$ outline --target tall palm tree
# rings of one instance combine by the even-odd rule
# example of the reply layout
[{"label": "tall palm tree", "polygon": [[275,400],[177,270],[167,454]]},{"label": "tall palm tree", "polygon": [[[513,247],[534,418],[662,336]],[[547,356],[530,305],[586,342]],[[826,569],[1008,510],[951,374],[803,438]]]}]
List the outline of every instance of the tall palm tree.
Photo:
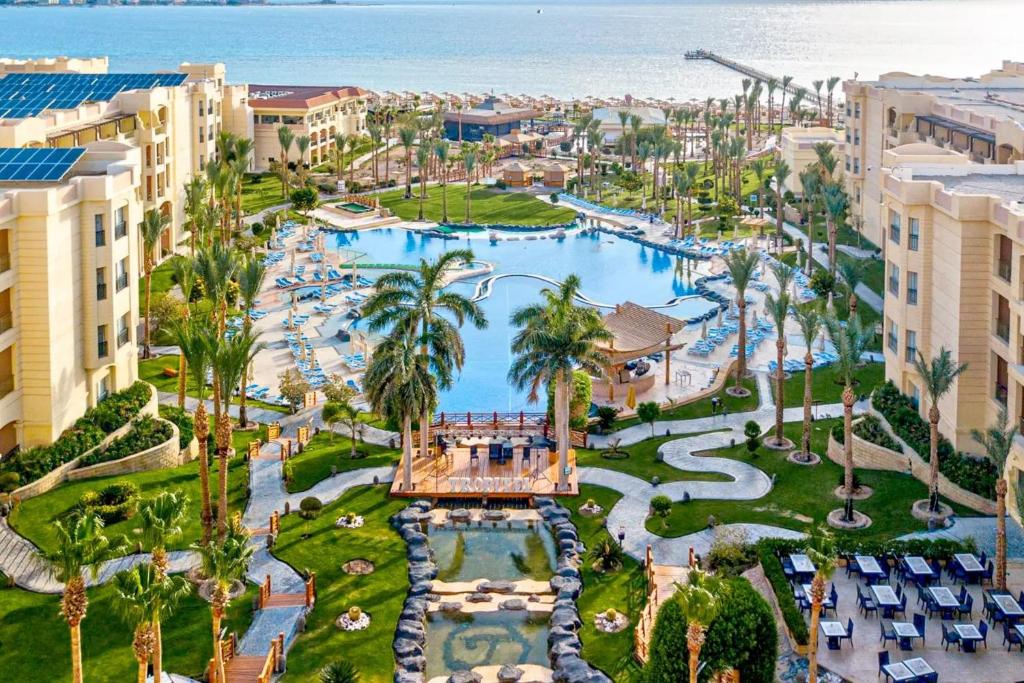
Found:
[{"label": "tall palm tree", "polygon": [[775,184],[775,196],[776,204],[775,208],[776,216],[776,246],[778,251],[781,252],[783,243],[782,235],[784,226],[785,184],[792,171],[786,162],[780,160],[776,165],[773,172],[773,177]]},{"label": "tall palm tree", "polygon": [[859,260],[849,259],[841,261],[838,265],[838,273],[844,282],[848,293],[848,306],[850,315],[856,314],[857,310],[858,298],[856,294],[856,288],[864,281],[864,262]]},{"label": "tall palm tree", "polygon": [[154,253],[161,240],[164,232],[171,223],[171,217],[155,210],[151,209],[145,215],[140,227],[143,252],[143,268],[145,283],[144,315],[145,319],[144,330],[143,357],[148,359],[151,354],[151,323],[150,325],[152,275],[155,265]]},{"label": "tall palm tree", "polygon": [[190,232],[190,252],[194,258],[197,240],[202,223],[201,213],[207,202],[208,189],[205,177],[200,174],[191,178],[184,188],[184,210],[186,218],[185,228]]},{"label": "tall palm tree", "polygon": [[[376,280],[375,290],[361,308],[370,332],[379,332],[390,329],[405,330],[420,336],[420,353],[438,378],[447,377],[462,369],[465,358],[464,344],[458,330],[467,320],[479,330],[488,326],[482,308],[467,297],[457,292],[446,289],[451,273],[465,263],[471,262],[474,258],[473,251],[466,249],[454,249],[443,253],[432,262],[422,258],[416,272],[402,271],[387,273]],[[426,455],[429,445],[430,406],[426,406],[418,416],[420,421],[420,453]],[[448,389],[444,382],[440,382],[440,389]]]},{"label": "tall palm tree", "polygon": [[804,360],[805,367],[804,378],[803,419],[800,455],[800,459],[804,462],[809,462],[811,458],[810,442],[811,436],[811,410],[813,397],[812,393],[813,345],[821,332],[823,320],[818,303],[810,302],[796,308],[794,318],[800,328],[806,349]]},{"label": "tall palm tree", "polygon": [[196,257],[194,268],[196,276],[202,280],[203,290],[206,297],[213,306],[218,330],[222,335],[225,330],[228,304],[227,300],[230,283],[236,275],[239,267],[239,254],[231,248],[215,242],[211,247],[201,250]]},{"label": "tall palm tree", "polygon": [[472,222],[471,215],[471,198],[472,194],[471,189],[472,175],[477,164],[477,152],[475,146],[468,143],[465,143],[462,158],[465,174],[466,191],[465,208],[465,223],[468,224]]},{"label": "tall palm tree", "polygon": [[870,336],[862,326],[859,316],[851,314],[844,325],[834,316],[825,316],[825,323],[835,348],[836,360],[834,365],[844,385],[842,400],[844,411],[844,482],[843,491],[846,498],[844,520],[853,521],[854,469],[852,435],[852,425],[853,409],[856,398],[854,391],[855,373],[870,342]]},{"label": "tall palm tree", "polygon": [[306,180],[309,172],[307,167],[306,154],[310,147],[311,143],[311,138],[307,135],[303,135],[297,137],[295,142],[298,154],[296,169],[296,174],[301,185],[305,185]]},{"label": "tall palm tree", "polygon": [[178,576],[168,576],[152,563],[140,563],[113,576],[113,584],[118,600],[114,603],[122,616],[135,630],[133,649],[139,665],[139,683],[146,683],[146,662],[151,656],[153,664],[153,680],[162,680],[162,642],[161,625],[164,618],[171,616],[182,599],[191,593],[191,585],[185,578]]},{"label": "tall palm tree", "polygon": [[[402,426],[402,490],[409,491],[412,487],[412,421],[415,417],[431,413],[437,404],[438,382],[431,370],[430,359],[424,356],[420,351],[421,338],[412,327],[398,327],[376,347],[364,376],[364,385],[366,397],[374,412],[399,422]],[[427,423],[423,423],[421,433],[426,431]]]},{"label": "tall palm tree", "polygon": [[812,164],[798,174],[802,189],[803,214],[807,223],[807,252],[806,273],[809,277],[813,268],[814,222],[815,208],[822,184],[820,170]]},{"label": "tall palm tree", "polygon": [[[620,137],[624,144],[627,137],[627,128],[629,124],[630,113],[628,109],[622,108],[617,111],[620,124],[620,128],[621,132]],[[626,163],[625,159],[626,155],[626,145],[622,144],[620,148],[621,158],[621,165],[625,168]]]},{"label": "tall palm tree", "polygon": [[231,163],[232,172],[235,182],[235,231],[241,231],[242,225],[242,208],[243,182],[250,169],[250,159],[255,147],[254,141],[250,138],[236,137],[234,141],[233,157]]},{"label": "tall palm tree", "polygon": [[836,268],[836,248],[838,227],[845,218],[848,205],[848,198],[841,182],[830,182],[825,184],[823,191],[823,198],[826,214],[826,223],[828,242],[829,269],[834,278]]},{"label": "tall palm tree", "polygon": [[786,109],[786,105],[785,101],[787,92],[792,83],[793,79],[793,76],[784,75],[781,80],[781,96],[779,121],[780,129],[780,136],[784,123],[784,113]]},{"label": "tall palm tree", "polygon": [[1008,488],[1006,464],[1011,450],[1014,438],[1019,433],[1017,426],[1010,426],[1008,413],[1005,406],[1000,409],[995,423],[983,431],[975,429],[971,432],[973,438],[982,445],[987,455],[995,466],[998,474],[995,486],[996,500],[996,540],[995,585],[997,589],[1005,591],[1007,587],[1006,575],[1007,569],[1006,502]]},{"label": "tall palm tree", "polygon": [[198,316],[177,322],[172,329],[173,336],[182,354],[187,362],[187,366],[197,399],[197,406],[193,413],[194,430],[198,444],[198,462],[200,489],[202,544],[209,542],[212,531],[212,516],[210,492],[208,447],[209,419],[206,407],[207,387],[207,374],[213,364],[207,339],[217,334],[213,323],[206,317]]},{"label": "tall palm tree", "polygon": [[688,573],[686,585],[678,585],[678,589],[672,599],[677,600],[687,623],[687,642],[689,673],[689,681],[698,681],[699,655],[705,641],[707,629],[721,611],[725,588],[720,579],[707,574],[699,569],[693,569]]},{"label": "tall palm tree", "polygon": [[413,121],[399,128],[399,139],[405,153],[406,177],[404,199],[410,199],[412,195],[411,167],[412,165],[412,148],[415,143],[418,131]]},{"label": "tall palm tree", "polygon": [[427,194],[426,186],[431,153],[430,147],[425,144],[421,144],[417,149],[416,154],[419,183],[418,212],[417,220],[424,221],[424,205]]},{"label": "tall palm tree", "polygon": [[[186,320],[191,316],[190,302],[194,291],[196,280],[193,265],[193,260],[185,258],[176,258],[171,261],[174,279],[181,291],[184,302],[182,309],[182,318]],[[179,348],[179,360],[177,390],[177,402],[178,408],[184,410],[185,405],[187,378],[187,360],[183,352]]]},{"label": "tall palm tree", "polygon": [[354,177],[355,163],[354,153],[362,142],[363,137],[356,134],[354,134],[349,137],[347,142],[350,152],[353,156],[349,161],[348,167],[349,177],[349,184],[351,185]]},{"label": "tall palm tree", "polygon": [[930,447],[929,460],[930,467],[929,488],[930,492],[929,503],[929,511],[934,513],[939,511],[938,479],[940,468],[938,448],[939,440],[938,425],[941,417],[938,404],[942,397],[951,390],[956,379],[968,369],[968,364],[958,364],[953,358],[949,350],[943,346],[929,363],[919,350],[913,364],[924,385],[925,391],[929,398]]},{"label": "tall palm tree", "polygon": [[374,183],[375,188],[379,183],[379,171],[377,161],[378,155],[378,151],[382,138],[382,132],[379,123],[375,122],[368,122],[367,127],[367,131],[370,139],[371,147],[371,160]]},{"label": "tall palm tree", "polygon": [[145,500],[139,508],[139,517],[141,521],[142,540],[151,548],[153,566],[160,576],[166,576],[168,568],[167,545],[183,535],[182,525],[185,521],[189,500],[187,495],[174,491],[162,491],[152,498]]},{"label": "tall palm tree", "polygon": [[128,546],[123,536],[110,540],[102,533],[103,522],[95,513],[81,516],[73,516],[64,521],[58,520],[53,522],[56,535],[56,549],[45,555],[53,578],[64,584],[61,601],[61,613],[69,626],[72,667],[71,683],[83,683],[83,671],[81,645],[81,623],[85,618],[88,605],[84,574],[87,569],[95,579],[98,574],[101,563],[113,557],[122,555]]},{"label": "tall palm tree", "polygon": [[640,134],[643,127],[643,118],[637,114],[631,114],[629,117],[629,123],[631,131],[631,135],[630,139],[631,145],[631,154],[632,166],[635,171],[637,164],[637,155],[639,139]]},{"label": "tall palm tree", "polygon": [[345,133],[334,133],[333,140],[334,144],[331,150],[335,166],[336,176],[336,181],[340,184],[344,177],[345,157],[345,152],[349,138]]},{"label": "tall palm tree", "polygon": [[[241,300],[244,312],[244,327],[248,330],[252,330],[252,321],[251,312],[261,291],[266,273],[266,268],[261,258],[255,257],[250,257],[243,263],[238,272],[239,297]],[[247,398],[245,390],[249,368],[248,363],[243,371],[239,386],[239,424],[242,429],[246,428],[248,424],[247,415]]]},{"label": "tall palm tree", "polygon": [[442,195],[442,210],[441,223],[446,223],[449,221],[447,209],[447,182],[448,170],[447,166],[449,158],[450,148],[450,143],[446,140],[438,140],[435,144],[434,153],[439,165],[440,176]]},{"label": "tall palm tree", "polygon": [[777,355],[775,403],[776,411],[776,417],[774,443],[775,447],[781,447],[788,442],[783,433],[784,388],[785,384],[784,360],[786,349],[785,325],[788,317],[791,300],[789,289],[794,276],[793,269],[787,265],[777,261],[772,269],[779,286],[779,292],[777,296],[771,293],[766,294],[765,309],[771,318],[776,328],[777,334],[776,345]]},{"label": "tall palm tree", "polygon": [[295,134],[287,125],[281,125],[277,130],[279,144],[281,151],[281,178],[282,198],[287,198],[288,194],[289,162],[289,157],[290,149],[295,139]]},{"label": "tall palm tree", "polygon": [[818,631],[821,609],[825,599],[826,584],[834,572],[836,564],[835,559],[835,546],[833,538],[827,527],[822,526],[812,534],[806,553],[814,564],[816,572],[811,582],[810,600],[811,604],[811,622],[809,630],[808,659],[808,680],[817,682],[817,655]]},{"label": "tall palm tree", "polygon": [[579,368],[594,375],[603,372],[607,359],[599,348],[599,344],[609,344],[614,336],[607,330],[599,313],[594,308],[577,306],[573,303],[579,294],[581,283],[577,275],[569,275],[556,291],[546,288],[541,291],[543,302],[524,306],[511,314],[511,324],[520,329],[512,340],[511,350],[515,356],[508,373],[509,381],[520,390],[529,387],[529,402],[537,402],[542,386],[554,384],[554,402],[555,434],[559,457],[559,471],[558,490],[565,490],[568,484],[566,471],[568,466],[570,389],[574,369]]},{"label": "tall palm tree", "polygon": [[833,92],[841,79],[837,76],[831,76],[826,80],[827,100],[827,120],[829,128],[833,126]]},{"label": "tall palm tree", "polygon": [[815,91],[818,113],[819,122],[823,115],[821,91],[824,84],[824,80],[818,79],[817,80],[813,80],[811,84]]},{"label": "tall palm tree", "polygon": [[199,554],[201,574],[214,584],[210,602],[215,670],[217,674],[216,681],[226,681],[220,641],[221,625],[230,603],[230,588],[233,582],[243,578],[250,561],[255,551],[255,545],[251,544],[245,532],[233,530],[220,544],[215,543],[195,544],[191,548]]},{"label": "tall palm tree", "polygon": [[736,298],[739,320],[738,356],[734,387],[729,390],[733,395],[744,396],[749,395],[749,391],[742,387],[742,381],[745,377],[747,372],[746,339],[746,303],[745,296],[746,290],[754,276],[757,267],[760,261],[758,254],[744,248],[730,253],[724,260],[736,291]]},{"label": "tall palm tree", "polygon": [[774,128],[774,95],[780,84],[778,80],[773,77],[769,77],[766,82],[768,115],[768,133],[769,135],[773,134]]}]

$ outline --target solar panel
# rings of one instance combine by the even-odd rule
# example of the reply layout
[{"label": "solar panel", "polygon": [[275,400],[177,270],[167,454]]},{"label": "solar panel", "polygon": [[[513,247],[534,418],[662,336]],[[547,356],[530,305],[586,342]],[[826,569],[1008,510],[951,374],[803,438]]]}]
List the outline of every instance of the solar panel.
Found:
[{"label": "solar panel", "polygon": [[179,86],[186,80],[187,75],[178,73],[162,74],[10,74],[0,80],[0,118],[22,118],[35,116],[48,109],[72,109],[87,101],[108,101],[120,92],[128,90]]},{"label": "solar panel", "polygon": [[85,152],[85,148],[0,148],[0,182],[54,182],[62,180]]}]

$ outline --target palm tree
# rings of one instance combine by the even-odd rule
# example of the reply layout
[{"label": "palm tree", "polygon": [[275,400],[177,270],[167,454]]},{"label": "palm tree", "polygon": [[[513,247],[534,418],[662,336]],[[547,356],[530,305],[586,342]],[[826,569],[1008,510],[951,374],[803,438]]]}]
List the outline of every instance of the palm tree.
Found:
[{"label": "palm tree", "polygon": [[431,151],[429,146],[421,143],[417,148],[416,154],[419,183],[418,212],[417,220],[424,221],[424,205],[427,194],[426,186],[429,162],[430,164]]},{"label": "palm tree", "polygon": [[792,267],[777,261],[772,268],[779,286],[779,293],[776,297],[773,293],[766,294],[765,309],[773,321],[777,331],[776,347],[777,351],[776,386],[775,399],[776,417],[774,445],[780,448],[788,442],[783,433],[784,388],[785,384],[784,360],[786,348],[785,335],[785,326],[791,302],[791,298],[788,290],[794,276]]},{"label": "palm tree", "polygon": [[71,683],[83,683],[83,673],[81,643],[81,622],[85,618],[88,605],[88,598],[83,574],[87,569],[95,579],[98,574],[101,563],[113,557],[122,555],[128,546],[123,536],[110,540],[102,532],[103,522],[95,513],[82,516],[72,516],[65,521],[58,520],[53,522],[56,535],[56,550],[45,555],[54,579],[64,584],[61,602],[61,613],[70,628],[70,644],[72,664]]},{"label": "palm tree", "polygon": [[[191,316],[190,302],[193,294],[196,280],[192,259],[176,258],[171,261],[174,280],[178,285],[182,293],[184,304],[182,308],[182,318],[186,320]],[[187,378],[187,360],[183,352],[179,348],[179,360],[177,390],[177,402],[178,408],[184,410],[185,405]]]},{"label": "palm tree", "polygon": [[838,267],[838,273],[845,283],[848,293],[848,306],[850,315],[856,314],[858,301],[856,293],[856,288],[863,282],[864,276],[864,262],[859,260],[849,259],[839,262]]},{"label": "palm tree", "polygon": [[995,588],[1003,591],[1007,590],[1006,574],[1007,568],[1006,499],[1008,488],[1006,464],[1015,438],[1019,431],[1017,426],[1009,426],[1009,417],[1005,406],[1000,409],[995,424],[983,431],[975,429],[971,432],[973,438],[982,445],[987,455],[995,466],[998,476],[995,486],[996,500],[996,539]]},{"label": "palm tree", "polygon": [[626,154],[626,145],[624,144],[627,136],[627,126],[629,125],[630,113],[628,109],[623,108],[618,110],[617,114],[620,122],[621,138],[623,143],[620,148],[621,158],[621,163],[624,169],[626,164],[625,158]]},{"label": "palm tree", "polygon": [[335,133],[333,137],[334,145],[332,150],[332,155],[334,160],[336,175],[336,180],[339,186],[344,176],[345,156],[345,150],[350,137],[343,133]]},{"label": "palm tree", "polygon": [[[244,310],[244,325],[247,330],[252,330],[252,321],[251,312],[260,293],[266,273],[266,269],[261,258],[251,257],[246,260],[239,270],[238,275],[239,294]],[[239,385],[239,426],[243,429],[248,426],[247,411],[246,381],[249,373],[248,362],[243,370]]]},{"label": "palm tree", "polygon": [[811,432],[812,384],[813,357],[812,348],[821,331],[823,320],[817,303],[811,302],[797,307],[794,317],[800,329],[806,348],[804,360],[805,367],[804,378],[803,423],[800,454],[800,459],[804,462],[810,462],[811,456],[810,444]]},{"label": "palm tree", "polygon": [[143,269],[145,280],[145,291],[144,314],[145,319],[144,332],[143,357],[150,358],[151,327],[150,322],[152,273],[155,265],[154,252],[159,244],[164,232],[171,223],[171,217],[152,209],[147,211],[140,226],[143,252]]},{"label": "palm tree", "polygon": [[736,292],[739,321],[738,357],[734,386],[728,390],[733,396],[749,396],[749,390],[745,389],[741,384],[747,373],[746,340],[746,309],[745,292],[754,275],[760,259],[757,253],[749,251],[744,248],[732,252],[724,259],[726,267],[730,274]]},{"label": "palm tree", "polygon": [[943,346],[929,363],[919,351],[914,361],[915,370],[923,382],[925,391],[929,398],[930,445],[929,462],[930,466],[929,489],[929,511],[936,514],[939,510],[938,478],[940,469],[938,448],[939,440],[938,426],[940,418],[938,403],[943,396],[950,391],[956,379],[967,370],[968,364],[957,364],[952,357],[950,351]]},{"label": "palm tree", "polygon": [[233,530],[221,544],[212,543],[194,544],[191,548],[199,554],[202,575],[213,584],[210,603],[212,628],[214,659],[217,681],[226,681],[220,641],[221,624],[230,602],[230,588],[232,583],[243,578],[250,561],[255,551],[255,545],[251,544],[246,534]]},{"label": "palm tree", "polygon": [[195,273],[201,280],[206,297],[213,305],[218,330],[222,335],[226,329],[227,303],[227,296],[230,282],[235,277],[239,264],[238,253],[226,246],[215,242],[211,247],[201,250],[197,256],[194,266]]},{"label": "palm tree", "polygon": [[282,160],[281,165],[281,175],[282,197],[287,199],[288,191],[289,164],[288,160],[290,149],[295,139],[294,133],[288,126],[282,125],[277,129],[278,139],[281,151]]},{"label": "palm tree", "polygon": [[139,665],[139,683],[146,683],[146,661],[152,656],[154,680],[162,680],[162,646],[161,623],[165,617],[170,617],[182,599],[191,593],[191,584],[181,576],[172,577],[158,569],[154,563],[140,563],[115,575],[112,583],[118,599],[115,605],[122,616],[134,629],[133,649]]},{"label": "palm tree", "polygon": [[687,624],[687,647],[689,658],[689,681],[698,681],[699,655],[704,643],[707,630],[710,625],[719,614],[724,591],[724,586],[721,580],[707,574],[699,569],[692,569],[688,575],[686,585],[678,585],[678,589],[672,599],[677,600],[685,617]]},{"label": "palm tree", "polygon": [[826,80],[827,100],[827,119],[829,128],[833,126],[833,93],[840,80],[839,76],[831,76]]},{"label": "palm tree", "polygon": [[823,80],[819,79],[817,80],[813,80],[811,84],[815,91],[816,97],[819,121],[823,116],[821,90],[824,84]]},{"label": "palm tree", "polygon": [[508,373],[509,381],[520,390],[530,387],[529,402],[537,402],[541,386],[554,383],[554,402],[555,434],[559,456],[559,473],[558,490],[565,490],[567,483],[568,452],[570,435],[569,430],[570,385],[574,370],[578,368],[595,375],[602,372],[607,360],[597,345],[611,342],[614,336],[607,330],[599,313],[594,308],[577,306],[573,303],[579,293],[581,282],[577,275],[569,275],[556,291],[546,288],[541,291],[543,302],[519,308],[511,315],[511,324],[520,329],[513,339],[511,349],[515,356]]},{"label": "palm tree", "polygon": [[[420,352],[421,337],[413,333],[414,327],[397,327],[376,349],[364,376],[365,394],[374,412],[399,422],[402,426],[402,490],[409,491],[412,487],[412,421],[414,417],[430,413],[437,404],[438,384],[430,369],[430,360]],[[428,424],[423,424],[420,432],[425,432]]]},{"label": "palm tree", "polygon": [[322,413],[322,418],[325,424],[329,425],[332,441],[334,433],[333,425],[339,422],[344,423],[349,428],[351,441],[350,458],[354,460],[357,456],[357,444],[361,425],[359,409],[349,401],[331,402],[325,404]]},{"label": "palm tree", "polygon": [[808,659],[808,681],[817,681],[817,653],[818,631],[821,609],[825,599],[826,584],[835,570],[835,546],[833,538],[827,527],[821,526],[811,537],[809,546],[806,550],[808,556],[814,564],[816,571],[811,583],[810,599],[811,605],[811,622],[809,630]]},{"label": "palm tree", "polygon": [[853,456],[852,425],[853,409],[856,398],[854,391],[855,373],[870,342],[871,337],[863,328],[859,316],[850,315],[844,326],[835,316],[825,316],[825,323],[835,348],[836,360],[834,365],[844,385],[842,400],[844,411],[844,482],[843,491],[846,498],[845,503],[844,521],[853,522],[854,466]]},{"label": "palm tree", "polygon": [[447,179],[448,171],[447,167],[450,149],[450,143],[446,140],[438,140],[435,144],[434,153],[439,163],[442,195],[442,210],[441,223],[446,223],[449,221],[447,209]]},{"label": "palm tree", "polygon": [[[445,252],[432,262],[422,258],[416,272],[391,272],[377,279],[374,292],[361,307],[371,333],[390,329],[403,330],[420,335],[420,353],[438,378],[450,376],[454,371],[461,371],[465,358],[464,345],[458,330],[468,319],[477,329],[484,329],[488,323],[479,305],[460,293],[445,289],[452,271],[474,259],[473,251],[465,249],[456,249]],[[420,415],[420,451],[423,456],[428,452],[431,405],[424,405]],[[448,388],[442,381],[440,389]]]},{"label": "palm tree", "polygon": [[191,178],[184,188],[184,210],[186,218],[186,228],[190,233],[190,250],[193,258],[195,254],[197,237],[202,224],[201,213],[207,202],[207,194],[208,190],[205,177],[198,175]]},{"label": "palm tree", "polygon": [[360,674],[357,668],[350,662],[343,660],[335,660],[325,665],[318,673],[318,679],[319,683],[359,683],[360,678]]},{"label": "palm tree", "polygon": [[180,321],[173,326],[172,333],[181,353],[185,357],[197,400],[197,406],[193,413],[194,428],[198,446],[198,454],[201,508],[202,542],[207,544],[212,532],[212,516],[210,495],[208,446],[209,419],[206,407],[207,385],[207,374],[211,367],[212,360],[207,340],[216,334],[214,326],[208,318],[200,316]]},{"label": "palm tree", "polygon": [[477,163],[477,152],[475,146],[467,143],[464,147],[463,154],[463,163],[466,176],[465,180],[466,188],[465,224],[471,223],[471,177]]},{"label": "palm tree", "polygon": [[828,241],[829,270],[831,275],[835,276],[836,264],[836,247],[838,226],[844,219],[848,206],[848,198],[842,184],[838,182],[830,182],[824,185],[823,198],[826,214],[826,222]]},{"label": "palm tree", "polygon": [[153,566],[160,576],[166,576],[168,567],[167,545],[183,535],[182,524],[185,520],[189,500],[187,495],[174,491],[162,491],[154,497],[143,502],[139,509],[139,517],[141,521],[142,540],[151,548]]},{"label": "palm tree", "polygon": [[[348,139],[348,145],[350,153],[354,154],[354,153],[361,143],[363,139],[363,137],[353,133]],[[354,156],[349,162],[348,168],[349,174],[349,184],[351,185],[353,181],[355,162]]]},{"label": "palm tree", "polygon": [[774,168],[773,176],[775,184],[776,214],[776,248],[781,253],[783,241],[782,237],[784,225],[785,184],[792,171],[786,162],[780,160]]},{"label": "palm tree", "polygon": [[786,105],[785,100],[788,89],[791,85],[793,80],[793,76],[784,75],[781,80],[781,90],[782,88],[781,96],[779,121],[780,127],[780,136],[784,123],[784,113],[786,109]]},{"label": "palm tree", "polygon": [[403,125],[399,130],[399,140],[405,152],[406,180],[406,187],[404,195],[404,199],[410,199],[412,195],[411,166],[412,164],[412,148],[415,143],[418,131],[413,122],[408,125]]},{"label": "palm tree", "polygon": [[812,164],[798,174],[802,189],[803,214],[807,223],[807,252],[806,273],[809,277],[813,268],[814,222],[815,207],[822,184],[820,170]]},{"label": "palm tree", "polygon": [[235,181],[235,230],[240,232],[242,225],[242,206],[243,182],[250,169],[250,159],[255,147],[254,141],[250,138],[238,137],[234,140],[234,155],[230,165]]}]

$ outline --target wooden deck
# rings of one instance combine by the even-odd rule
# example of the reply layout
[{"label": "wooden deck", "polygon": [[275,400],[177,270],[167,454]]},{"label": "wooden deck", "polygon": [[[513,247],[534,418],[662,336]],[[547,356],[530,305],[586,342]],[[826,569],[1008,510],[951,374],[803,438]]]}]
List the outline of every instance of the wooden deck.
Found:
[{"label": "wooden deck", "polygon": [[648,545],[645,562],[645,568],[647,581],[648,599],[634,631],[635,657],[643,664],[647,663],[650,640],[659,607],[676,592],[678,584],[686,583],[690,567],[654,564],[652,548]]},{"label": "wooden deck", "polygon": [[417,457],[418,449],[414,454],[411,490],[402,490],[402,464],[398,468],[391,490],[393,496],[478,499],[485,497],[527,499],[534,496],[579,495],[579,488],[575,451],[570,448],[568,460],[568,489],[557,491],[558,473],[558,456],[556,451],[531,449],[529,461],[524,459],[521,444],[514,448],[512,457],[502,461],[488,459],[486,446],[479,448],[477,457],[472,457],[470,447],[461,445],[450,449],[444,455]]}]

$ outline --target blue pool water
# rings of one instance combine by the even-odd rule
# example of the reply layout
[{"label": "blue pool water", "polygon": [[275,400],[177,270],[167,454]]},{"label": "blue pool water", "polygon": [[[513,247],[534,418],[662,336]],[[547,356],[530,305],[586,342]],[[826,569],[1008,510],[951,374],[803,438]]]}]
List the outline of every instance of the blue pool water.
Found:
[{"label": "blue pool water", "polygon": [[[707,265],[698,262],[689,274],[677,274],[677,259],[662,252],[606,234],[586,235],[571,233],[562,241],[548,239],[490,242],[485,239],[446,240],[423,236],[395,227],[355,233],[329,234],[328,249],[365,254],[358,259],[365,263],[417,263],[420,258],[432,258],[449,249],[471,247],[476,258],[495,264],[494,274],[537,274],[560,281],[573,272],[582,279],[582,292],[593,301],[610,305],[630,301],[643,305],[660,306],[678,297],[696,294],[692,284]],[[549,284],[529,278],[511,277],[495,281],[491,295],[480,302],[490,324],[484,331],[466,325],[462,331],[467,351],[466,363],[454,387],[443,395],[439,411],[495,411],[543,410],[543,396],[540,405],[529,405],[526,394],[508,385],[506,377],[511,360],[510,342],[517,331],[508,324],[512,311],[537,299],[539,291]],[[658,310],[685,319],[709,310],[713,304],[698,296]],[[451,287],[470,296],[475,291],[475,279],[454,283]]]}]

